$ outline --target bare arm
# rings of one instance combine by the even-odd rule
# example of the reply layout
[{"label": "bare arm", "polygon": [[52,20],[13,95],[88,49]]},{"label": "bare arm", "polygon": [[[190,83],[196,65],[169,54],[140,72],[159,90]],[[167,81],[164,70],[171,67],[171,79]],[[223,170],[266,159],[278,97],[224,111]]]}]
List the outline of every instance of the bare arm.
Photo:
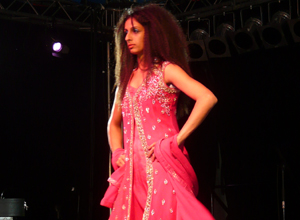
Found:
[{"label": "bare arm", "polygon": [[174,64],[169,64],[165,70],[165,83],[171,83],[174,85],[188,96],[194,100],[195,100],[195,104],[189,117],[180,131],[177,137],[177,142],[179,146],[184,141],[202,122],[208,114],[212,107],[217,103],[217,99],[213,93],[203,85],[199,82],[190,77],[185,71],[178,66]]},{"label": "bare arm", "polygon": [[115,96],[113,105],[110,117],[108,122],[107,131],[109,144],[112,152],[119,148],[122,148],[122,132],[121,125],[122,119],[121,108],[118,106],[117,99],[118,88],[116,92],[115,91]]},{"label": "bare arm", "polygon": [[113,164],[115,162],[118,167],[120,167],[125,164],[125,157],[126,156],[122,155],[118,158],[115,158],[116,161],[114,161],[114,156],[114,152],[118,149],[122,149],[123,136],[122,133],[121,125],[122,119],[121,109],[118,104],[117,101],[118,88],[115,93],[115,96],[112,110],[111,115],[109,119],[107,128],[108,140],[111,150],[113,154]]}]

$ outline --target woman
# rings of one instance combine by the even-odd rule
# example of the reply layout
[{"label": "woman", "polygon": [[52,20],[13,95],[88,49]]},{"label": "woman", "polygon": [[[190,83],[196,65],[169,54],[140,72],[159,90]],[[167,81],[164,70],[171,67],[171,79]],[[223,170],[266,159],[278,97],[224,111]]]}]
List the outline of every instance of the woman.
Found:
[{"label": "woman", "polygon": [[[154,5],[149,5],[126,10],[120,19],[115,31],[116,55],[116,67],[115,72],[117,89],[111,115],[108,124],[108,138],[112,153],[112,163],[115,171],[109,179],[110,186],[101,202],[102,205],[112,208],[110,219],[144,220],[149,219],[162,220],[182,219],[187,220],[198,219],[209,220],[213,218],[203,205],[196,198],[198,185],[196,176],[188,160],[188,154],[183,145],[184,141],[191,133],[204,119],[212,107],[216,104],[217,100],[213,93],[200,83],[190,77],[190,71],[188,65],[187,47],[185,37],[173,16],[164,9]],[[187,121],[179,131],[176,118],[177,106],[180,91],[195,100],[195,105]],[[184,105],[179,105],[178,111],[184,110]],[[179,104],[185,103],[179,100]]]}]

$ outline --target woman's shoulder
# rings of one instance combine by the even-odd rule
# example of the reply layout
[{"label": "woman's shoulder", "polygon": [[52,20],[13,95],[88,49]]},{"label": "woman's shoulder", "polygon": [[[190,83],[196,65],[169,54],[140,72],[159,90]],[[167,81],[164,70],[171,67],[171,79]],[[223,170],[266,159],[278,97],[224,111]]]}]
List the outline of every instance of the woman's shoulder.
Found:
[{"label": "woman's shoulder", "polygon": [[187,80],[187,79],[191,79],[191,77],[183,68],[178,65],[174,63],[169,63],[169,64],[165,66],[164,73],[164,79],[167,85],[168,84],[170,83],[173,84],[178,88],[176,85],[177,84]]},{"label": "woman's shoulder", "polygon": [[176,74],[176,72],[185,72],[180,66],[173,62],[169,61],[162,61],[154,65],[153,67],[154,72],[158,73],[160,75],[165,79],[165,75],[168,74],[166,75],[172,74]]},{"label": "woman's shoulder", "polygon": [[173,74],[171,75],[178,73],[184,72],[185,74],[185,72],[180,66],[175,63],[168,61],[166,61],[162,63],[162,69],[164,73],[164,75],[168,74],[167,75]]},{"label": "woman's shoulder", "polygon": [[182,70],[182,68],[177,64],[171,61],[162,61],[159,65],[162,71],[168,70],[167,71],[170,69],[173,70]]}]

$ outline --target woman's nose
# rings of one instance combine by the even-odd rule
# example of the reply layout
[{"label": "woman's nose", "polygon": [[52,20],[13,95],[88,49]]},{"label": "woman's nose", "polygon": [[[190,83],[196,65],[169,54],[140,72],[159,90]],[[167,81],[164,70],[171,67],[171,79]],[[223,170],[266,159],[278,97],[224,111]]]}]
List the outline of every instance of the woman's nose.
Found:
[{"label": "woman's nose", "polygon": [[125,41],[130,41],[131,39],[129,32],[128,32],[125,37]]}]

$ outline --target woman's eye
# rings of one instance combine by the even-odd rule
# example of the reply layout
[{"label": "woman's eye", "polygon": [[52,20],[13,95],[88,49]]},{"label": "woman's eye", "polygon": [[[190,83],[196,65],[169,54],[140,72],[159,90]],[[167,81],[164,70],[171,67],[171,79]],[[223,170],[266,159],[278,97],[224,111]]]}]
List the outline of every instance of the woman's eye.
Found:
[{"label": "woman's eye", "polygon": [[128,31],[126,30],[124,30],[124,34],[127,35]]},{"label": "woman's eye", "polygon": [[132,30],[136,33],[140,31],[139,30],[135,28],[135,29]]}]

